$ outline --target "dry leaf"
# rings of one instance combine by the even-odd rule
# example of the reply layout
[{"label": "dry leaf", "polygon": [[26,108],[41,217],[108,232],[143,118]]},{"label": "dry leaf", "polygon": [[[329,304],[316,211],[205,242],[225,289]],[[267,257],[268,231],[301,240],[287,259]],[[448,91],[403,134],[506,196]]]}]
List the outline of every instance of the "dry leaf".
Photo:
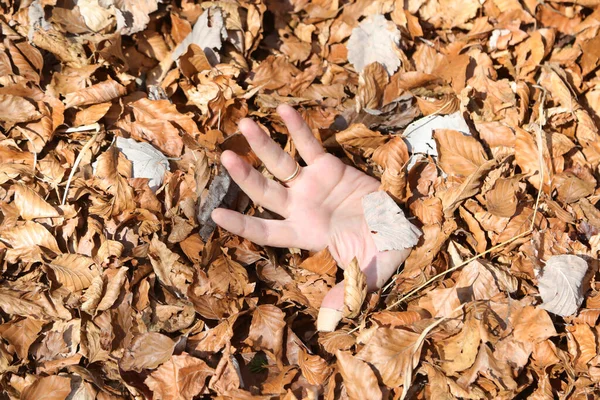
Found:
[{"label": "dry leaf", "polygon": [[63,400],[67,398],[71,392],[71,379],[62,376],[54,375],[53,375],[40,378],[24,389],[21,395],[21,399],[26,400]]},{"label": "dry leaf", "polygon": [[168,158],[149,144],[144,142],[138,142],[132,139],[117,137],[116,146],[127,158],[132,164],[132,178],[149,178],[148,184],[151,190],[156,191],[162,184],[165,172],[170,170]]},{"label": "dry leaf", "polygon": [[353,259],[344,271],[344,306],[343,313],[346,318],[354,318],[360,314],[361,308],[367,293],[367,280],[366,276],[360,268],[357,259],[353,257]]},{"label": "dry leaf", "polygon": [[125,370],[140,372],[145,369],[154,369],[169,360],[175,348],[176,343],[167,336],[156,332],[149,332],[140,335],[133,339],[132,343],[126,350],[118,365]]},{"label": "dry leaf", "polygon": [[282,355],[283,336],[285,325],[284,318],[285,314],[278,308],[272,305],[259,305],[254,311],[247,340],[251,346],[257,350],[265,350],[271,352],[278,361]]},{"label": "dry leaf", "polygon": [[588,269],[587,262],[578,256],[570,255],[560,255],[554,256],[549,259],[538,277],[538,285],[542,302],[541,307],[548,311],[561,316],[568,316],[576,313],[582,303],[584,298],[582,292],[583,280]]},{"label": "dry leaf", "polygon": [[367,363],[363,362],[359,358],[352,355],[347,352],[339,351],[336,354],[338,367],[341,374],[350,399],[374,399],[372,400],[382,399],[382,393],[379,387],[377,379],[375,375]]},{"label": "dry leaf", "polygon": [[382,191],[377,191],[363,197],[362,202],[365,218],[373,239],[379,251],[394,250],[400,250],[413,247],[417,244],[421,233],[415,226],[406,219],[403,212],[388,194]]},{"label": "dry leaf", "polygon": [[400,67],[401,63],[400,59],[397,54],[400,37],[400,33],[396,26],[390,21],[386,20],[384,16],[375,14],[368,17],[359,24],[353,31],[347,44],[348,52],[348,61],[352,64],[359,73],[368,65],[374,62],[382,64],[390,75],[394,73]]},{"label": "dry leaf", "polygon": [[202,392],[205,387],[207,378],[214,374],[214,370],[207,365],[203,360],[193,357],[186,353],[172,356],[170,360],[161,365],[158,369],[148,376],[144,382],[153,392],[153,399],[170,400],[191,400]]},{"label": "dry leaf", "polygon": [[24,185],[15,185],[13,188],[15,192],[14,204],[16,205],[19,210],[20,214],[23,219],[30,220],[40,218],[52,218],[59,217],[60,215],[56,208],[51,205],[46,201],[34,190]]},{"label": "dry leaf", "polygon": [[368,362],[374,366],[381,376],[383,383],[391,387],[396,387],[402,384],[407,366],[416,364],[414,363],[420,359],[420,348],[423,342],[419,342],[419,334],[399,329],[381,328],[377,328],[375,333],[361,350],[357,353],[357,357]]},{"label": "dry leaf", "polygon": [[57,257],[47,264],[57,282],[71,291],[76,292],[88,288],[93,280],[99,273],[98,269],[96,268],[92,259],[78,254],[62,254]]},{"label": "dry leaf", "polygon": [[468,176],[472,174],[487,161],[483,148],[479,142],[470,136],[466,136],[459,132],[454,130],[441,129],[435,131],[435,137],[438,147],[440,167],[448,174],[463,176]]}]

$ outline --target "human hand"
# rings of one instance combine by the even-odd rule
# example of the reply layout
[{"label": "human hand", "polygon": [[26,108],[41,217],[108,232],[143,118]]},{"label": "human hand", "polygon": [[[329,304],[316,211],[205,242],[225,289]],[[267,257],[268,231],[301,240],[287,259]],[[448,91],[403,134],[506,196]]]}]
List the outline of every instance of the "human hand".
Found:
[{"label": "human hand", "polygon": [[[212,214],[213,220],[223,228],[260,245],[299,248],[316,252],[327,247],[340,267],[345,268],[355,256],[366,277],[369,290],[376,290],[384,284],[408,256],[410,249],[386,251],[378,251],[365,219],[361,200],[363,196],[378,190],[379,181],[344,163],[333,155],[326,153],[300,115],[289,105],[281,105],[276,109],[289,130],[297,150],[308,166],[301,168],[295,179],[288,182],[285,186],[264,176],[232,151],[222,152],[221,161],[233,179],[255,203],[282,216],[285,220],[269,220],[248,216],[226,209],[215,209]],[[239,129],[268,170],[280,181],[293,175],[297,167],[296,161],[265,133],[253,120],[246,118],[239,122]],[[322,303],[316,327],[322,331],[334,330],[341,318],[344,304],[343,280],[329,291]]]}]

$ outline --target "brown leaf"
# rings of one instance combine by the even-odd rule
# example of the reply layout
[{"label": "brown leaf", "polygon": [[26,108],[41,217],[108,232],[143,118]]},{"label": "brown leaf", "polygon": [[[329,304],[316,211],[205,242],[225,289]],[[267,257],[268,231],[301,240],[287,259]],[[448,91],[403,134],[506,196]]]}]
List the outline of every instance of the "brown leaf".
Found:
[{"label": "brown leaf", "polygon": [[444,360],[441,366],[446,373],[454,375],[458,372],[466,370],[472,366],[477,356],[481,339],[480,332],[480,322],[471,316],[465,323],[461,331],[457,334],[443,341],[438,342],[438,351],[440,351],[441,359]]},{"label": "brown leaf", "polygon": [[30,347],[37,339],[42,327],[45,322],[31,318],[25,318],[17,321],[13,321],[0,325],[0,336],[15,348],[18,357],[22,360],[26,360],[28,356],[28,352]]},{"label": "brown leaf", "polygon": [[501,178],[496,181],[492,190],[488,191],[485,196],[487,204],[488,211],[492,214],[499,217],[511,217],[515,214],[517,206],[516,189],[517,181],[514,179]]},{"label": "brown leaf", "polygon": [[493,167],[495,165],[495,161],[492,160],[485,162],[473,172],[473,174],[469,175],[462,184],[453,186],[442,192],[438,193],[438,197],[442,200],[443,209],[445,216],[451,216],[463,201],[477,194],[484,178]]},{"label": "brown leaf", "polygon": [[154,369],[169,360],[175,348],[176,343],[167,336],[156,332],[149,332],[137,336],[126,350],[119,364],[122,369],[140,372],[144,369]]},{"label": "brown leaf", "polygon": [[356,256],[349,264],[344,271],[344,308],[343,313],[346,318],[353,318],[359,315],[363,303],[367,293],[367,283],[366,276],[360,268]]},{"label": "brown leaf", "polygon": [[552,188],[557,190],[558,198],[560,201],[567,204],[572,203],[589,196],[595,192],[596,182],[590,182],[580,178],[574,174],[569,172],[564,172],[554,176],[552,182]]},{"label": "brown leaf", "polygon": [[23,400],[66,400],[71,392],[71,379],[62,376],[52,375],[37,379],[33,384],[26,387],[23,391],[20,398]]},{"label": "brown leaf", "polygon": [[119,155],[121,154],[115,146],[111,146],[108,150],[98,157],[98,161],[96,173],[98,180],[98,186],[106,192],[112,195],[110,214],[114,216],[121,214],[125,211],[135,208],[134,191],[128,183],[126,178],[131,177],[131,162],[124,157]]},{"label": "brown leaf", "polygon": [[404,140],[400,137],[396,136],[386,143],[378,147],[374,152],[372,158],[377,164],[384,168],[393,168],[400,171],[408,162],[409,158],[408,150]]},{"label": "brown leaf", "polygon": [[60,215],[56,208],[52,206],[47,202],[34,190],[21,184],[13,186],[15,193],[14,203],[19,210],[21,217],[26,220],[30,220],[38,218],[50,218],[59,217]]},{"label": "brown leaf", "polygon": [[557,333],[548,312],[540,308],[530,306],[526,306],[510,316],[510,320],[514,328],[513,334],[516,339],[524,343],[536,343],[547,339],[553,336],[557,335]]},{"label": "brown leaf", "polygon": [[101,300],[96,309],[97,312],[103,311],[108,309],[113,306],[113,305],[119,296],[127,278],[128,268],[126,267],[122,267],[116,270],[105,270],[105,276],[107,276],[107,285]]},{"label": "brown leaf", "polygon": [[113,104],[108,102],[92,105],[78,112],[75,117],[73,124],[75,126],[89,125],[99,121],[100,119],[104,117],[112,105]]},{"label": "brown leaf", "polygon": [[345,351],[350,349],[356,342],[355,337],[344,330],[339,330],[331,332],[320,332],[319,343],[327,352],[331,354],[335,354],[339,350]]},{"label": "brown leaf", "polygon": [[334,276],[337,270],[337,264],[335,260],[327,248],[326,248],[310,256],[300,263],[300,267],[317,274]]},{"label": "brown leaf", "polygon": [[480,143],[473,137],[464,135],[460,132],[453,130],[436,130],[434,136],[438,147],[440,167],[448,174],[463,176],[469,176],[476,172],[488,160]]},{"label": "brown leaf", "polygon": [[193,272],[190,268],[179,261],[179,255],[169,250],[165,243],[159,240],[155,235],[150,243],[149,251],[148,255],[155,273],[159,279],[164,285],[182,293],[186,293],[190,282],[192,281]]},{"label": "brown leaf", "polygon": [[152,399],[171,400],[191,400],[202,392],[206,385],[206,379],[210,376],[214,374],[214,370],[207,365],[203,360],[193,357],[186,353],[179,355],[175,355],[146,378],[144,382],[154,393]]},{"label": "brown leaf", "polygon": [[[597,355],[596,336],[590,327],[586,324],[578,324],[567,327],[568,337],[569,341],[568,342],[571,355],[574,357],[575,363],[575,368],[580,371],[587,371],[589,362]],[[574,340],[575,346],[573,343]]]},{"label": "brown leaf", "polygon": [[28,220],[24,225],[19,226],[1,231],[0,237],[12,247],[7,250],[6,256],[8,261],[15,263],[19,260],[27,262],[38,262],[42,261],[42,255],[44,252],[42,248],[47,249],[57,254],[61,253],[55,238],[43,225]]},{"label": "brown leaf", "polygon": [[36,108],[33,103],[22,97],[6,94],[0,94],[0,122],[8,122],[12,124],[16,123],[32,121],[39,119],[41,117],[41,113]]},{"label": "brown leaf", "polygon": [[265,350],[271,352],[277,360],[281,360],[282,353],[283,335],[286,324],[284,320],[285,314],[276,306],[266,304],[260,305],[254,310],[247,341],[255,350]]},{"label": "brown leaf", "polygon": [[27,317],[40,318],[45,314],[43,308],[39,305],[31,301],[21,298],[18,292],[12,291],[2,287],[0,287],[0,303],[4,312],[15,315]]},{"label": "brown leaf", "polygon": [[378,371],[384,384],[392,387],[396,387],[402,385],[405,372],[411,363],[414,367],[419,360],[422,342],[419,342],[419,334],[399,329],[383,328],[377,328],[375,333],[361,350],[357,353],[357,357],[372,364]]},{"label": "brown leaf", "polygon": [[88,288],[93,280],[99,273],[94,264],[93,259],[77,254],[62,254],[47,264],[57,282],[71,291],[76,292]]},{"label": "brown leaf", "polygon": [[66,109],[68,108],[80,106],[108,102],[114,99],[124,96],[127,92],[126,88],[115,81],[111,80],[106,80],[91,86],[66,95],[64,100]]},{"label": "brown leaf", "polygon": [[363,362],[360,358],[352,355],[348,352],[338,351],[336,353],[338,368],[343,378],[345,387],[351,399],[382,399],[382,393],[379,387],[377,378],[367,363]]},{"label": "brown leaf", "polygon": [[[335,139],[340,145],[344,145],[359,148],[364,150],[366,155],[373,153],[373,151],[385,143],[387,138],[378,132],[370,130],[364,124],[360,123],[358,124],[353,124],[345,130],[336,134]],[[329,144],[325,141],[325,145]]]},{"label": "brown leaf", "polygon": [[298,362],[299,360],[299,366],[302,373],[309,383],[313,385],[322,385],[333,371],[325,360],[317,355],[310,355],[301,347]]},{"label": "brown leaf", "polygon": [[373,314],[371,318],[376,321],[379,326],[394,328],[406,326],[410,326],[414,323],[423,319],[424,318],[423,314],[427,314],[426,312],[408,311],[396,312],[383,310]]},{"label": "brown leaf", "polygon": [[523,173],[529,175],[528,180],[536,189],[540,189],[540,168],[543,168],[543,172],[544,186],[549,185],[550,181],[552,177],[551,172],[552,170],[550,165],[549,157],[545,151],[543,153],[543,162],[541,166],[540,163],[539,150],[533,135],[522,129],[518,128],[516,131],[515,156],[515,160]]}]

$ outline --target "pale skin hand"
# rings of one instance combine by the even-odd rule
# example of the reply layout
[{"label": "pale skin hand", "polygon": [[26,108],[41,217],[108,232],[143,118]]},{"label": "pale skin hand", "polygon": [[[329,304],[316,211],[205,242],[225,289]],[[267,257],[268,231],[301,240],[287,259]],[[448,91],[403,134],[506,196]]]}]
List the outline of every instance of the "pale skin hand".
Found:
[{"label": "pale skin hand", "polygon": [[[276,109],[289,130],[297,150],[307,166],[301,168],[297,177],[285,186],[265,177],[233,152],[225,151],[221,157],[221,161],[233,179],[255,203],[282,216],[285,220],[269,220],[248,216],[226,209],[215,209],[211,217],[220,226],[257,244],[278,247],[291,247],[314,251],[318,251],[328,247],[335,260],[343,269],[355,256],[367,277],[369,289],[376,290],[384,284],[408,256],[410,250],[378,252],[365,220],[361,200],[363,196],[378,190],[379,181],[352,167],[345,164],[333,155],[326,153],[300,115],[291,106],[281,105]],[[256,154],[275,177],[281,180],[293,175],[297,163],[253,121],[247,118],[240,121],[239,128]],[[319,313],[318,328],[323,331],[334,330],[341,317],[344,293],[342,281],[325,296]]]}]

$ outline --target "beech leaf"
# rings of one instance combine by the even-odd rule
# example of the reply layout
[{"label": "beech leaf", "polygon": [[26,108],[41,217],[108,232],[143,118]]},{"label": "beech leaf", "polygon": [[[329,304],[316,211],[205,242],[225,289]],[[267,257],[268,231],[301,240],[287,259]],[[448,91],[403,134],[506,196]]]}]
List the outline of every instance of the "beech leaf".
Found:
[{"label": "beech leaf", "polygon": [[366,276],[360,268],[356,256],[344,270],[344,308],[343,312],[345,317],[352,318],[356,317],[360,312],[363,303],[367,293],[367,280]]},{"label": "beech leaf", "polygon": [[352,64],[358,72],[362,72],[365,67],[374,62],[378,62],[384,66],[390,75],[394,73],[400,67],[401,63],[400,59],[396,51],[400,41],[400,32],[394,23],[387,20],[382,14],[376,14],[368,17],[364,20],[353,30],[347,45],[348,51],[348,61]]},{"label": "beech leaf", "polygon": [[139,142],[133,139],[129,139],[121,137],[117,137],[116,142],[116,146],[126,157],[132,164],[132,178],[149,178],[148,184],[151,190],[156,191],[162,184],[165,172],[169,170],[169,160],[165,155],[148,143],[144,142]]},{"label": "beech leaf", "polygon": [[167,336],[156,332],[148,332],[135,338],[130,346],[125,352],[120,362],[120,366],[125,370],[133,370],[140,373],[143,369],[153,369],[165,362],[171,357],[175,348],[175,342]]},{"label": "beech leaf", "polygon": [[550,312],[564,317],[575,314],[583,302],[584,298],[582,290],[583,280],[588,269],[588,265],[586,261],[580,257],[573,255],[559,255],[551,257],[547,262],[538,278],[538,286],[542,300],[540,307]]},{"label": "beech leaf", "polygon": [[406,219],[402,210],[386,192],[381,191],[377,191],[363,197],[362,203],[366,221],[376,245],[379,251],[394,250],[401,250],[413,247],[417,244],[422,232]]},{"label": "beech leaf", "polygon": [[188,34],[184,40],[176,47],[172,54],[173,60],[177,60],[181,55],[187,51],[189,45],[194,44],[198,45],[202,49],[209,54],[213,53],[212,48],[220,49],[222,45],[222,41],[227,38],[227,32],[224,25],[223,15],[220,8],[212,7],[204,11],[194,25],[192,32]]}]

